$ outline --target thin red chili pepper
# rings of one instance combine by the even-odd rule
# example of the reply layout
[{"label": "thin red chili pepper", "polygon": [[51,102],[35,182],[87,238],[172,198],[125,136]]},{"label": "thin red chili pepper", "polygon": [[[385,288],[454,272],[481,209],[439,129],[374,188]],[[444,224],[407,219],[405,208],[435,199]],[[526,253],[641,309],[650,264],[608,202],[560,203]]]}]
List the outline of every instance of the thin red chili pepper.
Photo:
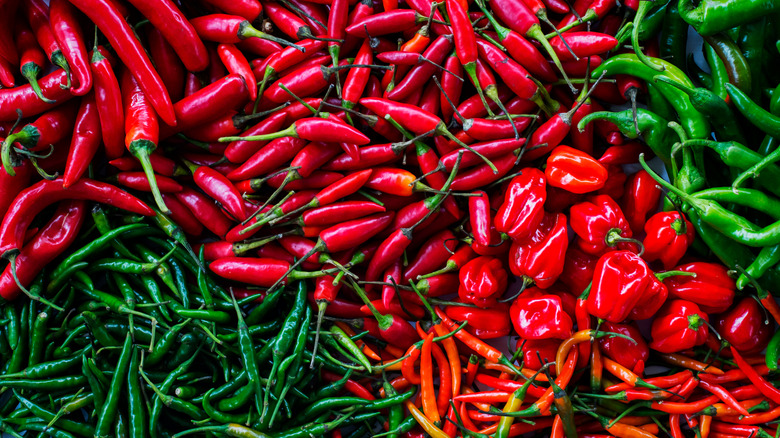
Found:
[{"label": "thin red chili pepper", "polygon": [[255,100],[257,97],[257,84],[250,65],[246,58],[234,45],[228,44],[220,44],[217,50],[220,58],[230,74],[239,74],[244,80],[248,89],[250,99]]},{"label": "thin red chili pepper", "polygon": [[149,53],[154,64],[173,102],[180,101],[184,94],[185,82],[187,78],[187,70],[172,46],[166,41],[162,33],[156,28],[150,26],[147,37]]},{"label": "thin red chili pepper", "polygon": [[10,163],[12,154],[14,156],[13,145],[17,143],[27,149],[33,151],[39,151],[50,145],[55,144],[69,135],[72,130],[75,120],[75,111],[76,107],[74,102],[53,109],[42,115],[16,132],[7,136],[2,145],[2,159],[3,165],[8,173],[13,175],[13,169]]},{"label": "thin red chili pepper", "polygon": [[732,345],[730,349],[734,359],[738,367],[745,375],[761,392],[765,396],[776,403],[780,403],[780,391],[775,386],[771,384],[758,373],[754,368],[749,365],[738,351]]},{"label": "thin red chili pepper", "polygon": [[231,220],[206,196],[192,189],[185,187],[182,191],[175,193],[176,198],[188,208],[201,224],[218,236],[225,237],[232,225]]},{"label": "thin red chili pepper", "polygon": [[0,227],[0,254],[21,248],[25,232],[37,214],[53,203],[65,199],[83,199],[106,203],[113,206],[139,214],[150,216],[155,214],[146,204],[129,194],[111,185],[87,179],[81,179],[67,189],[62,188],[62,178],[53,180],[43,180],[24,190],[17,196],[8,210]]},{"label": "thin red chili pepper", "polygon": [[70,89],[72,93],[78,96],[86,94],[92,87],[92,80],[83,33],[79,25],[76,10],[67,0],[50,0],[49,19],[54,36],[66,59],[72,71],[77,87]]},{"label": "thin red chili pepper", "polygon": [[124,152],[124,113],[119,82],[103,47],[98,45],[92,53],[91,64],[95,94],[95,99],[98,111],[103,142],[105,146],[106,154],[109,159],[119,158]]},{"label": "thin red chili pepper", "polygon": [[130,2],[146,17],[155,28],[159,30],[176,52],[187,69],[193,72],[204,70],[209,64],[208,54],[205,46],[198,36],[190,21],[184,16],[172,0],[131,0]]},{"label": "thin red chili pepper", "polygon": [[[47,64],[47,59],[45,53],[39,46],[34,33],[24,21],[19,21],[16,25],[16,46],[20,55],[20,72],[22,75],[38,93],[40,99],[46,101],[49,100],[41,94],[38,83],[38,77]],[[0,77],[0,79],[5,87],[13,87],[13,78],[10,74],[10,85],[7,77]]]},{"label": "thin red chili pepper", "polygon": [[700,381],[699,386],[721,399],[725,403],[730,407],[738,412],[742,415],[749,415],[749,412],[743,407],[739,403],[726,389],[719,385],[711,384],[705,381]]},{"label": "thin red chili pepper", "polygon": [[166,123],[172,126],[176,124],[176,117],[174,112],[173,105],[162,81],[152,65],[139,41],[135,37],[132,29],[111,0],[73,0],[70,2],[90,18],[107,38],[125,66],[129,69],[148,98],[160,118]]},{"label": "thin red chili pepper", "polygon": [[[247,141],[238,140],[229,144],[224,153],[226,159],[234,163],[243,164],[254,154],[267,144],[267,142]],[[259,134],[263,134],[277,131],[282,127],[287,117],[285,113],[276,113],[245,131],[246,136]],[[272,141],[285,141],[285,139],[278,139]]]},{"label": "thin red chili pepper", "polygon": [[69,151],[67,163],[63,177],[63,186],[67,188],[79,179],[87,169],[99,147],[101,142],[101,137],[100,122],[98,113],[98,109],[93,93],[83,97],[77,114]]},{"label": "thin red chili pepper", "polygon": [[[194,18],[190,20],[197,33],[202,39],[219,43],[232,44],[238,44],[242,40],[255,37],[271,41],[286,46],[291,46],[301,50],[301,47],[260,31],[253,27],[249,21],[242,17],[233,15],[221,14],[213,14]],[[271,8],[266,7],[266,11],[270,12]]]},{"label": "thin red chili pepper", "polygon": [[67,201],[60,204],[49,221],[32,239],[11,262],[14,266],[8,265],[0,276],[0,297],[9,300],[15,299],[21,291],[20,286],[27,287],[44,267],[67,249],[75,240],[83,223],[86,212],[85,201]]},{"label": "thin red chili pepper", "polygon": [[386,94],[388,99],[400,101],[406,99],[414,93],[419,92],[421,87],[439,70],[438,64],[442,63],[452,49],[452,41],[451,36],[445,35],[438,38],[431,43],[422,55],[410,54],[418,59],[424,59],[427,61],[417,63],[395,87]]},{"label": "thin red chili pepper", "polygon": [[[121,172],[114,177],[110,179],[125,187],[140,191],[151,192],[151,186],[144,172]],[[158,188],[161,193],[173,193],[181,191],[183,187],[176,181],[168,177],[160,175],[155,175],[155,178]]]},{"label": "thin red chili pepper", "polygon": [[234,141],[239,140],[247,141],[254,140],[268,140],[288,136],[312,141],[333,142],[339,143],[340,142],[361,145],[369,144],[370,140],[366,136],[356,129],[348,125],[330,120],[312,117],[295,121],[287,129],[274,133],[244,137],[224,137],[220,138],[220,142]]},{"label": "thin red chili pepper", "polygon": [[254,21],[262,12],[262,4],[257,0],[204,0],[205,2],[214,6],[228,14],[241,16],[250,21]]},{"label": "thin red chili pepper", "polygon": [[69,91],[70,87],[70,76],[68,64],[54,36],[49,23],[49,8],[47,4],[44,0],[30,0],[21,4],[31,28],[35,35],[39,45],[44,51],[53,65],[55,65],[65,70],[68,82],[64,89]]}]

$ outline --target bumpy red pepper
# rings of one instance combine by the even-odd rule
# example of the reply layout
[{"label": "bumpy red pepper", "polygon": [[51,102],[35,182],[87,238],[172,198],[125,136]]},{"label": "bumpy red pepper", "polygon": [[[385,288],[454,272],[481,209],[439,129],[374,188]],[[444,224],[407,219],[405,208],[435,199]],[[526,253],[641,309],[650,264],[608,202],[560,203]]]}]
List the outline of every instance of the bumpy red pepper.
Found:
[{"label": "bumpy red pepper", "polygon": [[568,247],[566,216],[561,213],[556,214],[548,213],[544,217],[538,227],[526,240],[514,242],[510,250],[510,268],[513,274],[533,280],[536,286],[543,289],[549,288],[557,279],[563,270],[565,253]]},{"label": "bumpy red pepper", "polygon": [[719,263],[695,262],[674,267],[675,271],[687,272],[695,274],[695,276],[678,275],[665,278],[664,283],[667,287],[671,297],[690,301],[695,303],[705,312],[710,314],[724,312],[730,307],[734,299],[736,288],[735,282],[728,274],[727,268]]},{"label": "bumpy red pepper", "polygon": [[584,252],[575,246],[571,246],[567,251],[565,256],[564,269],[560,277],[563,284],[574,294],[579,294],[583,292],[592,281],[595,268],[598,258],[590,254]]},{"label": "bumpy red pepper", "polygon": [[623,199],[623,206],[626,213],[626,218],[632,230],[642,230],[646,221],[647,217],[658,209],[658,203],[661,195],[661,191],[657,186],[657,182],[650,176],[648,172],[642,169],[629,177],[626,192]]},{"label": "bumpy red pepper", "polygon": [[534,287],[526,290],[513,302],[509,312],[512,323],[516,331],[521,338],[534,340],[554,338],[565,339],[572,335],[573,324],[572,319],[563,309],[560,297],[543,293],[539,288]]},{"label": "bumpy red pepper", "polygon": [[605,322],[600,326],[601,330],[608,332],[617,333],[631,338],[634,342],[622,337],[613,337],[607,336],[598,339],[599,346],[603,354],[626,368],[634,370],[641,360],[645,364],[649,358],[649,348],[638,328],[635,323],[625,324],[618,324],[609,322]]},{"label": "bumpy red pepper", "polygon": [[725,313],[713,317],[712,323],[715,330],[728,342],[741,353],[750,354],[759,352],[765,348],[772,333],[772,325],[767,323],[764,311],[753,297],[743,297],[735,306]]},{"label": "bumpy red pepper", "polygon": [[469,261],[459,272],[460,285],[458,290],[458,294],[461,300],[465,302],[475,304],[481,307],[490,307],[496,304],[496,300],[506,291],[508,275],[501,262],[498,258],[486,256],[482,256]]},{"label": "bumpy red pepper", "polygon": [[632,237],[632,232],[620,208],[614,200],[607,195],[597,195],[584,202],[572,206],[570,210],[571,227],[580,239],[577,241],[580,248],[590,254],[599,255],[616,248],[625,249],[626,244],[625,239]]},{"label": "bumpy red pepper", "polygon": [[522,339],[518,339],[517,348],[522,349],[523,355],[524,365],[530,369],[539,369],[547,362],[551,362],[555,360],[556,354],[561,341],[559,339],[551,338],[535,340],[531,339]]},{"label": "bumpy red pepper", "polygon": [[613,251],[602,256],[596,265],[592,288],[588,297],[587,307],[590,314],[599,318],[616,323],[621,323],[627,318],[652,283],[652,272],[644,261],[631,251]]},{"label": "bumpy red pepper", "polygon": [[547,160],[547,166],[545,170],[547,181],[550,185],[558,187],[573,193],[585,193],[594,191],[604,187],[608,177],[607,169],[587,153],[567,146],[562,145],[555,148]]},{"label": "bumpy red pepper", "polygon": [[653,317],[666,301],[668,296],[668,291],[665,285],[655,275],[651,275],[649,285],[631,312],[629,318],[636,320],[641,320]]},{"label": "bumpy red pepper", "polygon": [[512,179],[505,193],[504,202],[499,209],[494,220],[496,228],[499,232],[507,233],[511,237],[515,239],[525,238],[538,229],[544,214],[543,206],[546,199],[546,179],[543,172],[534,168],[523,168],[520,174]]},{"label": "bumpy red pepper", "polygon": [[660,260],[665,269],[670,269],[678,263],[694,240],[695,232],[691,223],[677,212],[672,211],[657,213],[648,219],[644,226],[646,236],[643,242],[645,250],[644,258],[649,261]]},{"label": "bumpy red pepper", "polygon": [[707,316],[695,303],[683,300],[671,300],[661,310],[653,322],[651,330],[652,336],[652,341],[650,345],[653,349],[665,353],[673,353],[689,349],[704,343],[708,335]]}]

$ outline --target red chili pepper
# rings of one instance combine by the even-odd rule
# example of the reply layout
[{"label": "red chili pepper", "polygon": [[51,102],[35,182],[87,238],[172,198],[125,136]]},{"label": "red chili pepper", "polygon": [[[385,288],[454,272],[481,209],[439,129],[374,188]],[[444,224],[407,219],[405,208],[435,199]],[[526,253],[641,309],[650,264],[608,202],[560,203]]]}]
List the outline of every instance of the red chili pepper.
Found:
[{"label": "red chili pepper", "polygon": [[202,232],[204,227],[192,213],[187,206],[182,203],[173,195],[163,194],[162,197],[171,212],[170,217],[188,236],[199,236]]},{"label": "red chili pepper", "polygon": [[512,327],[509,315],[509,305],[505,303],[500,303],[489,308],[478,308],[454,305],[447,306],[444,310],[449,317],[456,321],[468,321],[468,325],[465,329],[475,336],[481,339],[489,339],[496,338],[508,335]]},{"label": "red chili pepper", "polygon": [[611,35],[595,32],[576,32],[570,31],[565,33],[565,39],[568,47],[564,45],[560,37],[553,37],[550,42],[555,51],[556,55],[563,61],[575,60],[575,56],[579,58],[585,58],[606,53],[614,49],[618,45],[618,40]]},{"label": "red chili pepper", "polygon": [[371,15],[358,22],[352,24],[346,28],[346,33],[352,35],[367,38],[390,34],[398,32],[402,32],[420,23],[427,21],[427,16],[410,9],[397,9],[393,10]]},{"label": "red chili pepper", "polygon": [[574,193],[586,193],[600,189],[605,185],[608,175],[607,169],[586,153],[570,147],[561,145],[555,148],[548,158],[545,173],[549,184]]},{"label": "red chili pepper", "polygon": [[129,194],[111,185],[83,178],[65,190],[62,186],[62,179],[48,180],[43,180],[24,190],[15,198],[12,204],[8,209],[0,228],[0,254],[21,248],[25,232],[37,214],[54,202],[67,199],[82,199],[105,203],[125,210],[151,217],[154,213],[146,204]]},{"label": "red chili pepper", "polygon": [[70,2],[83,12],[101,31],[107,38],[125,66],[130,70],[161,119],[169,125],[176,125],[176,118],[171,100],[165,87],[131,28],[114,4],[108,0],[73,0]]},{"label": "red chili pepper", "polygon": [[[363,67],[349,69],[342,91],[342,104],[345,108],[352,109],[363,94],[368,82],[371,72],[369,68]],[[373,53],[368,39],[366,39],[361,46],[355,58],[354,63],[360,65],[369,65],[373,63]]]},{"label": "red chili pepper", "polygon": [[751,382],[763,395],[771,400],[775,403],[780,403],[780,391],[774,385],[770,384],[767,380],[760,376],[758,372],[747,363],[740,353],[738,348],[732,345],[730,349],[736,363],[739,368]]},{"label": "red chili pepper", "polygon": [[260,149],[250,157],[244,161],[242,165],[227,175],[228,179],[235,181],[258,177],[267,174],[274,169],[290,160],[307,144],[306,140],[289,137],[282,137],[273,140]]},{"label": "red chili pepper", "polygon": [[287,129],[274,133],[243,137],[224,137],[220,138],[220,142],[234,141],[241,140],[245,141],[256,140],[270,140],[287,136],[313,141],[344,143],[363,145],[367,144],[371,141],[366,136],[356,129],[346,124],[330,120],[312,117],[295,121]]},{"label": "red chili pepper", "polygon": [[601,326],[601,330],[608,332],[620,334],[625,336],[633,340],[633,342],[623,337],[602,337],[597,340],[602,353],[619,364],[629,369],[635,369],[640,363],[646,363],[649,359],[649,348],[638,328],[635,323],[621,324],[605,321]]},{"label": "red chili pepper", "polygon": [[510,309],[510,317],[515,330],[521,338],[535,340],[554,338],[561,339],[566,339],[572,335],[573,324],[571,318],[563,309],[560,298],[554,295],[547,295],[537,288],[525,289],[519,297],[515,299]]},{"label": "red chili pepper", "polygon": [[624,206],[624,211],[628,213],[626,218],[632,230],[643,230],[648,216],[657,210],[661,192],[656,181],[643,169],[629,177],[628,188],[623,202]]},{"label": "red chili pepper", "polygon": [[514,239],[521,240],[535,232],[544,217],[544,211],[543,207],[546,200],[546,179],[544,174],[536,168],[523,168],[520,173],[511,180],[504,196],[504,201],[497,213],[494,222],[498,231],[506,233]]},{"label": "red chili pepper", "polygon": [[17,143],[26,149],[34,151],[39,151],[64,139],[71,133],[75,120],[75,103],[69,103],[51,110],[37,118],[34,122],[29,123],[16,132],[7,136],[2,145],[2,161],[6,171],[13,176],[13,168],[10,161],[13,154],[13,145]]},{"label": "red chili pepper", "polygon": [[[145,173],[141,172],[121,172],[114,177],[116,182],[125,187],[140,191],[151,192],[151,187],[148,179]],[[182,186],[174,180],[165,176],[159,175],[155,175],[155,179],[158,187],[161,193],[174,193],[182,190]]]},{"label": "red chili pepper", "polygon": [[772,324],[766,318],[763,310],[753,297],[744,297],[729,310],[712,318],[712,324],[715,330],[734,348],[744,354],[750,354],[760,352],[765,348],[772,333]]},{"label": "red chili pepper", "polygon": [[[320,29],[310,27],[301,18],[284,8],[275,2],[266,2],[264,5],[264,11],[267,16],[280,31],[295,40],[299,40],[327,34],[324,27],[316,26]],[[319,21],[324,24],[327,20],[327,16],[321,16]],[[312,14],[312,9],[310,7],[308,16],[317,15],[323,15],[316,13]],[[313,3],[311,6],[318,6]],[[300,9],[300,4],[296,6]]]},{"label": "red chili pepper", "polygon": [[496,47],[490,43],[479,38],[477,42],[480,58],[490,65],[493,70],[497,73],[517,96],[524,99],[537,100],[540,95],[539,90],[536,84],[528,78],[530,74],[520,64],[508,57]]},{"label": "red chili pepper", "polygon": [[197,191],[185,187],[182,191],[175,193],[176,198],[188,208],[201,224],[219,237],[225,237],[232,225],[231,221],[209,198]]},{"label": "red chili pepper", "polygon": [[[295,45],[284,40],[262,32],[253,27],[250,22],[241,16],[222,14],[211,14],[190,19],[190,22],[200,38],[210,41],[227,44],[239,44],[242,40],[256,37],[286,46],[291,46],[301,51],[302,47]],[[272,8],[267,7],[266,11],[271,12]]]},{"label": "red chili pepper", "polygon": [[250,99],[255,100],[257,97],[257,84],[250,65],[245,56],[234,45],[228,44],[220,44],[217,49],[220,58],[230,74],[237,74],[243,78],[248,89]]},{"label": "red chili pepper", "polygon": [[514,275],[526,278],[525,281],[533,280],[534,284],[542,289],[549,288],[558,278],[563,271],[565,254],[568,248],[567,223],[566,216],[560,213],[556,214],[546,213],[539,225],[525,240],[515,240],[510,251],[509,267]]},{"label": "red chili pepper", "polygon": [[672,297],[689,301],[695,303],[705,312],[709,314],[724,312],[730,307],[734,300],[736,289],[735,281],[729,276],[727,268],[719,263],[695,262],[674,267],[674,270],[694,274],[696,275],[678,275],[665,277],[663,281]]},{"label": "red chili pepper", "polygon": [[[494,21],[493,24],[495,32],[486,32],[486,34],[503,45],[513,60],[517,62],[539,79],[545,82],[553,81],[556,77],[555,71],[550,66],[543,54],[532,43],[515,31],[507,28]],[[492,15],[487,15],[488,19],[492,19]]]},{"label": "red chili pepper", "polygon": [[592,281],[595,268],[598,258],[582,251],[577,246],[572,246],[568,248],[565,256],[564,269],[559,279],[565,284],[572,293],[579,294],[583,292]]},{"label": "red chili pepper", "polygon": [[705,342],[708,331],[708,318],[706,313],[702,312],[695,303],[682,300],[671,300],[662,308],[653,321],[652,330],[652,340],[650,347],[663,353],[673,353],[690,349]]},{"label": "red chili pepper", "polygon": [[671,269],[683,256],[694,240],[695,232],[691,223],[677,212],[659,212],[649,218],[644,227],[646,236],[643,242],[645,250],[644,257],[647,261],[661,260],[665,269]]},{"label": "red chili pepper", "polygon": [[73,134],[71,141],[67,163],[63,178],[63,186],[67,188],[78,180],[87,169],[99,147],[101,142],[101,137],[100,122],[98,112],[98,108],[93,94],[89,94],[82,99],[76,118]]},{"label": "red chili pepper", "polygon": [[254,21],[262,12],[262,4],[256,0],[203,0],[207,3],[215,7],[228,14],[241,16],[250,21]]},{"label": "red chili pepper", "polygon": [[[413,260],[407,265],[403,278],[405,283],[422,275],[433,271],[437,269],[445,263],[454,250],[457,244],[455,235],[450,230],[443,230],[429,239],[421,246]],[[429,284],[433,281],[430,277],[428,280]]]},{"label": "red chili pepper", "polygon": [[77,86],[70,91],[75,95],[80,96],[85,94],[92,89],[92,80],[83,33],[79,25],[75,9],[67,0],[50,0],[49,19],[54,36],[70,67]]},{"label": "red chili pepper", "polygon": [[[35,35],[28,25],[23,21],[18,21],[15,29],[16,37],[16,46],[20,55],[20,72],[38,94],[39,98],[44,101],[49,100],[40,93],[40,89],[38,83],[38,77],[47,65],[47,59],[44,51],[40,48]],[[5,87],[13,87],[13,77],[11,75],[9,84],[9,78],[1,78]]]},{"label": "red chili pepper", "polygon": [[183,97],[186,78],[187,80],[187,70],[172,46],[166,41],[162,33],[156,28],[150,27],[147,34],[148,48],[151,59],[159,73],[171,98],[174,102],[179,100]]},{"label": "red chili pepper", "polygon": [[600,258],[595,269],[592,288],[588,297],[588,310],[591,315],[615,323],[621,323],[627,318],[652,282],[650,277],[652,273],[644,261],[637,255],[629,251],[613,251],[605,254]]},{"label": "red chili pepper", "polygon": [[0,297],[7,300],[14,300],[21,291],[19,285],[27,287],[44,267],[61,254],[74,242],[84,221],[86,213],[86,206],[84,201],[67,201],[60,204],[47,224],[23,247],[21,251],[11,262],[14,266],[8,265],[0,276]]},{"label": "red chili pepper", "polygon": [[419,93],[421,89],[424,85],[439,69],[438,65],[442,63],[452,49],[452,38],[448,35],[438,37],[421,55],[413,53],[408,53],[409,56],[414,58],[416,64],[396,86],[392,90],[387,93],[386,97],[392,100],[401,101],[408,98],[415,93]]},{"label": "red chili pepper", "polygon": [[571,207],[570,214],[572,228],[579,238],[577,241],[580,248],[587,253],[598,255],[615,248],[625,248],[627,244],[624,240],[632,236],[632,232],[620,208],[612,198],[606,195],[598,195],[591,197],[588,201],[577,204]]},{"label": "red chili pepper", "polygon": [[[55,39],[49,23],[49,6],[42,0],[32,0],[25,2],[20,2],[28,22],[34,33],[39,45],[44,51],[53,65],[57,66],[69,73],[69,67],[65,58]],[[70,86],[70,81],[65,88],[69,90]],[[67,74],[68,79],[71,76]]]},{"label": "red chili pepper", "polygon": [[108,159],[118,159],[124,152],[124,113],[119,83],[103,46],[99,46],[92,52],[91,65],[95,94],[95,99],[99,116],[102,137]]},{"label": "red chili pepper", "polygon": [[469,197],[469,217],[475,241],[481,245],[488,246],[491,244],[491,239],[490,230],[491,226],[490,203],[487,193],[479,191],[474,193],[476,196]]}]

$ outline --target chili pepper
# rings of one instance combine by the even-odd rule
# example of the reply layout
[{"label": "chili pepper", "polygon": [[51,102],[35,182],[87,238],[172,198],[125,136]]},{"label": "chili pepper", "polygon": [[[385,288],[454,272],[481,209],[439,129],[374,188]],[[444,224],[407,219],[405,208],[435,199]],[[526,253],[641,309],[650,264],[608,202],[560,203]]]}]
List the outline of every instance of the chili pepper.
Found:
[{"label": "chili pepper", "polygon": [[[621,337],[606,337],[600,338],[598,342],[602,353],[623,366],[630,369],[635,369],[637,365],[640,361],[646,363],[649,359],[649,351],[648,346],[635,324],[618,324],[606,321],[602,324],[601,328],[605,331],[624,335],[632,340]],[[657,386],[663,386],[657,383],[656,383]]]},{"label": "chili pepper", "polygon": [[147,34],[147,38],[151,59],[158,70],[172,101],[177,101],[182,98],[185,90],[185,83],[187,79],[187,72],[184,65],[179,58],[175,50],[165,39],[162,33],[155,28],[150,28]]},{"label": "chili pepper", "polygon": [[534,168],[524,168],[519,175],[514,177],[510,182],[504,197],[504,201],[498,211],[494,220],[496,228],[499,232],[507,233],[510,237],[519,240],[527,237],[537,229],[544,216],[543,206],[546,200],[546,178],[542,172]]},{"label": "chili pepper", "polygon": [[74,7],[69,2],[54,0],[49,6],[49,19],[54,36],[66,59],[78,86],[70,91],[74,94],[80,96],[86,94],[92,87],[91,73],[83,34],[79,26]]},{"label": "chili pepper", "polygon": [[515,330],[521,338],[535,340],[554,338],[566,339],[572,334],[572,324],[571,317],[563,311],[560,298],[556,296],[544,294],[537,288],[526,289],[514,302],[510,310],[510,316]]},{"label": "chili pepper", "polygon": [[682,300],[671,300],[662,308],[653,323],[652,332],[653,341],[650,345],[653,349],[666,353],[672,353],[689,349],[704,342],[707,336],[708,330],[707,323],[708,319],[706,314],[700,310],[696,304]]},{"label": "chili pepper", "polygon": [[[455,332],[455,336],[476,353],[491,361],[502,364],[514,369],[514,367],[508,359],[498,350],[482,341],[478,338],[462,330]],[[438,306],[435,310],[437,316],[442,319],[442,323],[447,329],[452,331],[458,327]]]},{"label": "chili pepper", "polygon": [[679,7],[679,14],[686,22],[694,27],[699,34],[704,35],[711,35],[717,32],[756,20],[765,14],[775,11],[775,5],[770,5],[750,3],[738,9],[740,16],[733,16],[737,10],[732,4],[722,5],[718,5],[710,2],[706,2],[695,6],[690,2],[683,2]]},{"label": "chili pepper", "polygon": [[764,349],[771,335],[771,326],[765,318],[762,309],[755,299],[748,296],[738,301],[735,306],[725,312],[714,317],[712,323],[715,330],[733,347],[745,354],[757,352]]},{"label": "chili pepper", "polygon": [[770,384],[753,369],[745,360],[741,355],[736,347],[731,345],[730,350],[736,363],[739,368],[745,375],[759,390],[764,396],[776,402],[780,397],[780,391]]},{"label": "chili pepper", "polygon": [[[420,276],[428,273],[438,268],[445,263],[456,247],[455,236],[450,230],[446,230],[438,232],[424,243],[419,249],[414,259],[408,265],[405,270],[403,278],[405,283]],[[428,279],[428,283],[431,284],[431,279]],[[432,293],[429,289],[428,294]]]},{"label": "chili pepper", "polygon": [[578,242],[579,248],[590,254],[600,255],[612,248],[625,248],[632,233],[622,211],[615,201],[607,195],[595,195],[590,200],[572,206],[570,215],[572,228],[579,238]]},{"label": "chili pepper", "polygon": [[562,188],[573,193],[586,193],[602,188],[607,181],[607,170],[597,161],[585,153],[573,148],[561,145],[556,147],[548,158],[545,174],[550,185]]},{"label": "chili pepper", "polygon": [[245,137],[223,137],[218,140],[221,142],[230,142],[239,140],[246,141],[270,140],[287,136],[313,141],[353,143],[360,145],[364,145],[369,143],[369,139],[364,135],[351,126],[333,121],[319,118],[306,118],[294,122],[287,129],[274,133],[257,135]]},{"label": "chili pepper", "polygon": [[558,278],[562,272],[564,265],[563,260],[569,243],[567,233],[566,216],[561,213],[556,214],[546,213],[543,218],[538,228],[524,241],[515,240],[510,250],[510,269],[514,275],[525,277],[525,282],[532,280],[537,287],[545,289],[551,286]]},{"label": "chili pepper", "polygon": [[39,46],[35,35],[28,25],[23,22],[16,23],[16,45],[20,55],[20,73],[30,84],[36,92],[39,98],[45,102],[53,103],[42,95],[38,83],[38,77],[42,70],[46,65],[47,58],[44,52]]},{"label": "chili pepper", "polygon": [[[286,46],[290,46],[302,51],[306,49],[294,44],[260,31],[251,26],[250,22],[244,18],[236,15],[218,14],[212,14],[199,17],[189,20],[199,37],[208,41],[212,41],[224,44],[237,44],[243,40],[250,38],[256,37]],[[272,9],[266,7],[266,11],[270,12]]]},{"label": "chili pepper", "polygon": [[588,310],[592,315],[610,322],[619,323],[625,320],[647,289],[651,282],[650,276],[651,272],[644,261],[632,252],[626,251],[613,251],[602,255],[596,266],[593,281],[593,286],[588,297]]},{"label": "chili pepper", "polygon": [[442,35],[431,43],[422,55],[409,54],[419,60],[423,60],[426,62],[414,62],[416,64],[396,86],[392,90],[387,93],[387,98],[393,100],[404,100],[414,93],[419,91],[421,86],[439,69],[438,64],[442,63],[447,55],[452,49],[452,37],[449,35]]},{"label": "chili pepper", "polygon": [[206,196],[185,186],[183,190],[174,194],[177,200],[186,206],[189,210],[197,219],[200,224],[204,226],[216,235],[221,237],[226,236],[232,225],[230,219]]},{"label": "chili pepper", "polygon": [[76,0],[71,3],[89,17],[106,36],[122,61],[130,70],[157,113],[164,122],[170,125],[176,125],[176,117],[168,93],[159,76],[154,69],[140,44],[133,34],[132,30],[113,3],[102,0]]},{"label": "chili pepper", "polygon": [[118,81],[103,47],[97,46],[92,52],[90,65],[94,84],[95,96],[100,122],[102,136],[107,156],[111,159],[115,159],[121,156],[124,150],[123,142],[124,132],[123,122],[124,118],[121,94]]},{"label": "chili pepper", "polygon": [[499,259],[492,257],[481,256],[474,259],[465,264],[459,272],[460,284],[458,291],[458,295],[464,302],[476,304],[481,307],[490,307],[496,303],[496,299],[502,295],[506,289],[507,283],[507,273]]},{"label": "chili pepper", "polygon": [[100,123],[97,104],[93,95],[88,95],[82,99],[76,118],[73,135],[71,142],[67,164],[63,178],[63,186],[67,188],[80,178],[86,170],[99,147],[101,138],[100,133]]}]

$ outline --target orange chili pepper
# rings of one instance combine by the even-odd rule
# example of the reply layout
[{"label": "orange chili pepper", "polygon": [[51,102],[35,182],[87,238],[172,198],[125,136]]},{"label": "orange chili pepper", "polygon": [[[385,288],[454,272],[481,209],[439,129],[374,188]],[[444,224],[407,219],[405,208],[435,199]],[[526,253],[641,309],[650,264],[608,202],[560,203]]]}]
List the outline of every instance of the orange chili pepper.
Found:
[{"label": "orange chili pepper", "polygon": [[420,368],[422,407],[426,417],[435,424],[441,421],[436,400],[436,395],[434,385],[434,380],[432,358],[432,346],[434,334],[430,333],[426,338],[423,344],[420,359]]},{"label": "orange chili pepper", "polygon": [[421,383],[421,378],[420,374],[416,373],[414,368],[417,360],[421,354],[421,350],[416,347],[417,346],[412,345],[407,351],[408,357],[401,362],[402,365],[401,370],[403,375],[407,380],[407,381],[413,385],[417,385]]},{"label": "orange chili pepper", "polygon": [[479,358],[475,355],[471,355],[467,366],[466,373],[466,386],[471,387],[476,376],[478,371],[479,365]]},{"label": "orange chili pepper", "polygon": [[564,432],[563,423],[560,415],[555,415],[555,416],[550,433],[550,438],[564,438]]},{"label": "orange chili pepper", "polygon": [[704,415],[700,417],[699,432],[701,438],[708,438],[710,433],[711,426],[713,417],[708,415]]},{"label": "orange chili pepper", "polygon": [[[362,340],[354,341],[361,349],[364,354],[370,358],[378,361],[382,358]],[[344,331],[348,336],[353,337],[357,334],[348,324],[337,320],[336,325]]]},{"label": "orange chili pepper", "polygon": [[700,362],[680,354],[659,354],[658,357],[665,362],[671,364],[697,371],[705,372],[716,375],[723,375],[724,371],[711,365]]},{"label": "orange chili pepper", "polygon": [[598,343],[593,343],[591,347],[591,353],[590,357],[591,367],[591,374],[590,379],[591,391],[595,392],[599,391],[601,387],[603,368],[603,360]]},{"label": "orange chili pepper", "polygon": [[[446,353],[450,368],[452,387],[451,395],[455,396],[460,393],[461,381],[462,378],[460,357],[455,343],[453,339],[450,337],[443,340],[442,344]],[[438,324],[433,327],[438,337],[444,336],[450,333],[447,329],[440,324]]]},{"label": "orange chili pepper", "polygon": [[637,382],[642,379],[631,371],[614,361],[610,359],[605,357],[603,360],[604,368],[613,375],[628,384],[632,386],[637,386]]},{"label": "orange chili pepper", "polygon": [[617,423],[605,429],[611,434],[618,438],[657,438],[656,435],[634,426],[628,425],[621,423]]}]

